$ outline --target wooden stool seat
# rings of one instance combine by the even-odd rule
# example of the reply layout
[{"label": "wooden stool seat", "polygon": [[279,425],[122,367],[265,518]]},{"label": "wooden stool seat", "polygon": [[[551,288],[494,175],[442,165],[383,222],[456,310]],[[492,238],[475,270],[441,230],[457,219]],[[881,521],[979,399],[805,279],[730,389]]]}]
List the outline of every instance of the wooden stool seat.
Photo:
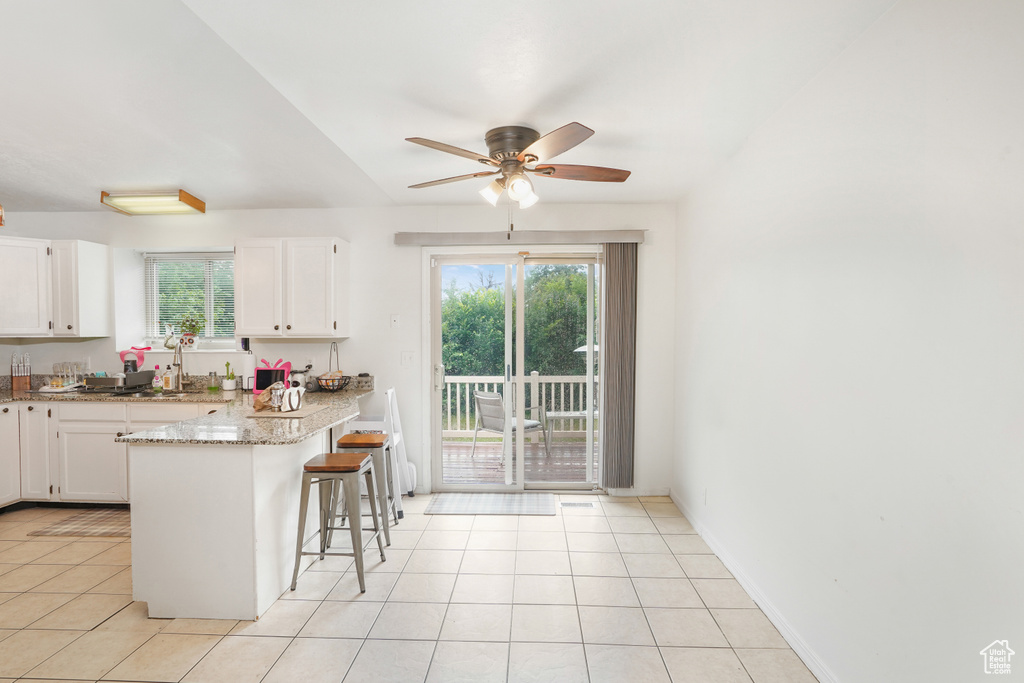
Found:
[{"label": "wooden stool seat", "polygon": [[372,433],[352,433],[344,435],[337,440],[337,448],[356,448],[356,447],[369,449],[376,448],[384,448],[387,444],[389,439],[389,435],[385,433],[376,434]]},{"label": "wooden stool seat", "polygon": [[[365,585],[363,561],[363,545],[360,503],[360,477],[364,478],[368,495],[372,527],[364,530],[373,532],[370,540],[376,538],[382,562],[386,560],[376,504],[378,498],[375,484],[374,459],[371,453],[361,452],[322,453],[304,463],[301,485],[295,561],[291,586],[291,590],[295,591],[302,556],[318,555],[322,561],[327,555],[339,555],[353,557],[361,593],[365,591]],[[345,510],[342,523],[347,517],[353,552],[329,552],[334,530],[345,528],[335,526],[337,507],[343,498]],[[319,494],[319,526],[309,539],[304,538],[310,491],[313,485],[317,486]],[[315,551],[304,551],[304,546],[315,537],[319,537],[319,549]]]},{"label": "wooden stool seat", "polygon": [[347,433],[336,440],[337,452],[358,452],[367,451],[372,456],[377,485],[378,506],[385,543],[391,545],[390,534],[391,518],[393,514],[394,524],[398,524],[399,512],[394,493],[393,451],[389,433]]},{"label": "wooden stool seat", "polygon": [[330,472],[357,472],[362,469],[368,460],[372,460],[371,454],[354,452],[340,452],[336,453],[326,453],[318,455],[306,462],[304,466],[304,471],[325,473]]}]

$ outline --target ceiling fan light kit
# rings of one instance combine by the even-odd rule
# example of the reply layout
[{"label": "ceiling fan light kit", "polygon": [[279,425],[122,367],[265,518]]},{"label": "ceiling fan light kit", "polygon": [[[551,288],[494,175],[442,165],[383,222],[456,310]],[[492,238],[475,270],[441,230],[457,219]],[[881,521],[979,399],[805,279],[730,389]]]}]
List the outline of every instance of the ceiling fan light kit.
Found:
[{"label": "ceiling fan light kit", "polygon": [[480,195],[484,197],[492,206],[496,206],[497,202],[505,188],[504,178],[500,178],[492,181],[480,191]]},{"label": "ceiling fan light kit", "polygon": [[506,185],[511,200],[519,202],[525,199],[533,193],[533,186],[530,180],[522,173],[517,173],[510,176]]},{"label": "ceiling fan light kit", "polygon": [[574,165],[556,165],[545,163],[550,159],[574,147],[593,135],[594,131],[574,121],[543,136],[531,128],[520,126],[505,126],[492,129],[485,134],[488,156],[424,138],[405,138],[409,142],[477,161],[497,170],[474,173],[411,185],[412,190],[473,178],[500,175],[479,192],[492,206],[496,206],[501,194],[506,191],[511,201],[515,201],[524,209],[534,205],[539,199],[527,174],[572,180],[604,182],[623,182],[630,176],[630,171],[601,167]]},{"label": "ceiling fan light kit", "polygon": [[531,207],[539,201],[539,196],[532,192],[531,193],[519,201],[519,208],[524,209]]},{"label": "ceiling fan light kit", "polygon": [[101,204],[125,215],[182,214],[187,213],[205,213],[206,203],[181,189],[175,192],[153,193],[136,193],[112,194],[101,190]]}]

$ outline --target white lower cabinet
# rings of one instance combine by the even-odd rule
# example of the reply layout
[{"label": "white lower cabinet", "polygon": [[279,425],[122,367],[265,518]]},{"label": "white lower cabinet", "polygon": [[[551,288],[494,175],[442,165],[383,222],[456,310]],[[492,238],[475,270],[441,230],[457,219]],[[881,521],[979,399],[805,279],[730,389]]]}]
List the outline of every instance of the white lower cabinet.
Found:
[{"label": "white lower cabinet", "polygon": [[113,439],[127,431],[127,407],[122,403],[64,403],[59,408],[59,419],[57,427],[58,498],[63,501],[102,502],[127,502],[127,449],[124,443],[116,443]]},{"label": "white lower cabinet", "polygon": [[194,418],[222,406],[217,404],[138,403],[69,403],[60,406],[57,443],[59,480],[59,500],[90,502],[130,502],[130,497],[127,444],[114,442],[117,436],[147,430]]},{"label": "white lower cabinet", "polygon": [[19,421],[18,406],[14,404],[0,405],[0,505],[4,505],[21,499],[20,462],[19,433]]},{"label": "white lower cabinet", "polygon": [[19,419],[21,500],[48,501],[55,497],[53,484],[51,454],[54,435],[52,415],[54,410],[42,403],[19,404],[18,409]]},{"label": "white lower cabinet", "polygon": [[114,442],[115,437],[124,433],[125,426],[123,422],[73,422],[60,424],[58,443],[59,493],[61,501],[109,502],[128,502],[127,473],[127,444]]},{"label": "white lower cabinet", "polygon": [[203,416],[223,408],[224,404],[77,402],[62,403],[12,403],[0,405],[0,506],[19,501],[111,502],[121,503],[130,502],[128,462],[128,444],[115,442],[117,437]]}]

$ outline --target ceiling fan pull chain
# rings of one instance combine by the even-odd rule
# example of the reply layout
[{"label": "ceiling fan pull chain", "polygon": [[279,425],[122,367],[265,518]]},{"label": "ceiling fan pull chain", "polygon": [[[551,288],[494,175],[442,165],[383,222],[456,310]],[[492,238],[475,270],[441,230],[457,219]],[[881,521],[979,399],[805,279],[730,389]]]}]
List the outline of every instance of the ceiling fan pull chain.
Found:
[{"label": "ceiling fan pull chain", "polygon": [[509,227],[507,235],[507,240],[511,241],[511,233],[514,229],[514,225],[512,221],[512,217],[513,207],[511,198],[507,198],[508,215]]}]

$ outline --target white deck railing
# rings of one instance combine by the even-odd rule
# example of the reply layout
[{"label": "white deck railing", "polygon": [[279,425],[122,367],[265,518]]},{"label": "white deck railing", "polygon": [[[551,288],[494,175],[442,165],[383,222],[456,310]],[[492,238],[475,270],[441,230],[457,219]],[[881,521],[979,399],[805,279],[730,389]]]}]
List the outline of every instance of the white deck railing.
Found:
[{"label": "white deck railing", "polygon": [[[587,428],[586,419],[588,401],[594,402],[595,397],[586,395],[586,376],[542,376],[533,371],[526,380],[526,405],[543,406],[553,426],[552,437],[585,437]],[[442,438],[471,437],[474,431],[475,421],[474,391],[503,392],[504,380],[503,376],[446,376],[442,396]],[[530,419],[541,419],[533,413],[526,415]]]}]

